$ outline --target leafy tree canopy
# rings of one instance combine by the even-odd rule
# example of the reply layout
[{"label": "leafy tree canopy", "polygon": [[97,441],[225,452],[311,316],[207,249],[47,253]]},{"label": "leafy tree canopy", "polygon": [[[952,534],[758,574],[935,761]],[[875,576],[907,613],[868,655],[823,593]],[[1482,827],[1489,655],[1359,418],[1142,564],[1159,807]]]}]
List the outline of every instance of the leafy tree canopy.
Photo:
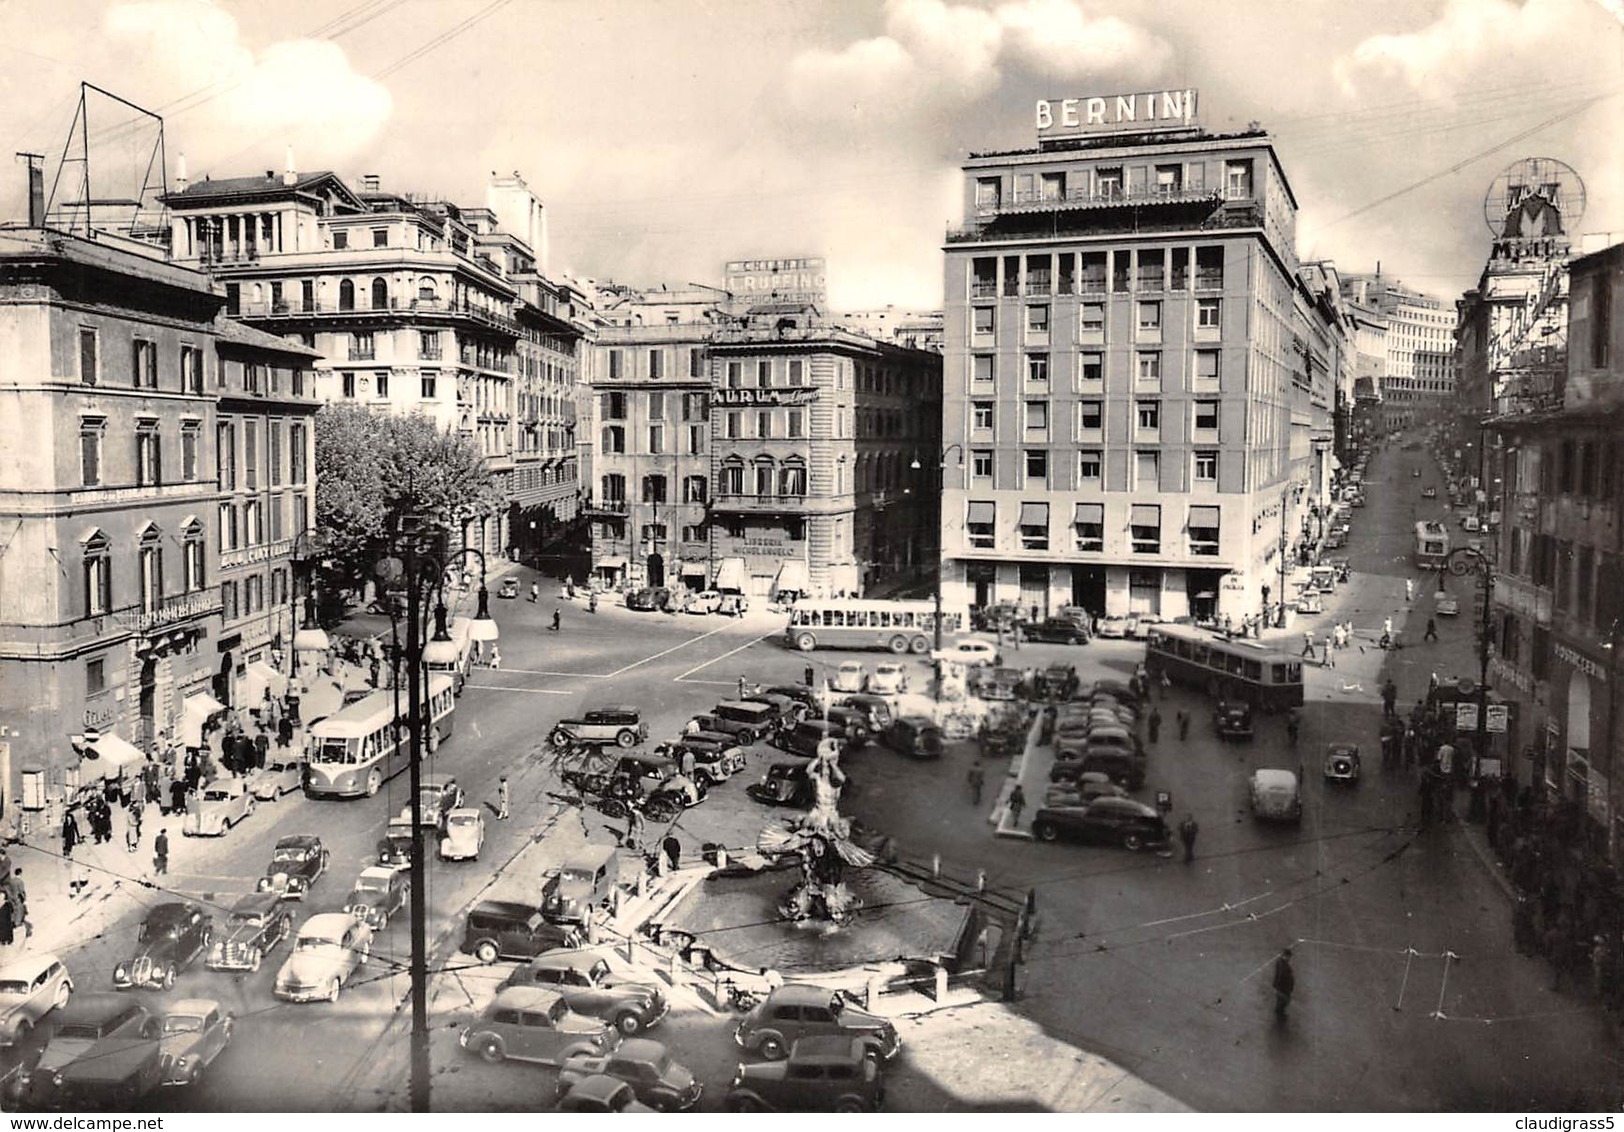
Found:
[{"label": "leafy tree canopy", "polygon": [[316,523],[330,556],[351,578],[367,571],[391,533],[396,515],[410,512],[425,515],[455,531],[467,520],[495,512],[504,502],[475,443],[451,429],[440,429],[428,415],[377,412],[357,404],[340,402],[323,406],[315,421]]}]

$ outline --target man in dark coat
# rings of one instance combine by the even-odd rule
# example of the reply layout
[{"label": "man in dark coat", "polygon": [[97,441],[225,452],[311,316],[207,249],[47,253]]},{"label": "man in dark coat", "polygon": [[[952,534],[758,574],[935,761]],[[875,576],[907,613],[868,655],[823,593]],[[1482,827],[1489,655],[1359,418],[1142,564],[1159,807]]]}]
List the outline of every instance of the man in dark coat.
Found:
[{"label": "man in dark coat", "polygon": [[268,735],[263,730],[255,736],[253,741],[254,757],[254,769],[263,769],[265,765],[270,743]]},{"label": "man in dark coat", "polygon": [[71,858],[73,849],[84,839],[75,816],[74,811],[70,808],[64,814],[61,833],[62,843],[62,853],[65,858]]},{"label": "man in dark coat", "polygon": [[1292,951],[1289,947],[1282,950],[1275,960],[1272,979],[1272,987],[1275,997],[1275,1014],[1277,1019],[1284,1020],[1294,991],[1295,977],[1291,962]]},{"label": "man in dark coat", "polygon": [[184,778],[175,778],[170,785],[170,807],[168,812],[174,814],[184,814],[186,807],[187,783]]}]

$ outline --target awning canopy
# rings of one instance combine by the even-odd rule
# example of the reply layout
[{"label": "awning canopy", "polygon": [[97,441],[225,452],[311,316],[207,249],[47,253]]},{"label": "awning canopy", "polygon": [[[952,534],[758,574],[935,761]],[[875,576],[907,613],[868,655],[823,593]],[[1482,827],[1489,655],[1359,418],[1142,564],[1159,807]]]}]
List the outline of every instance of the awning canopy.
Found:
[{"label": "awning canopy", "polygon": [[1331,457],[1331,466],[1333,471],[1339,470],[1343,467],[1342,463],[1336,455],[1332,452]]},{"label": "awning canopy", "polygon": [[204,692],[189,697],[184,701],[180,730],[182,745],[188,747],[202,747],[202,729],[211,717],[226,710],[225,706],[208,693]]},{"label": "awning canopy", "polygon": [[1206,529],[1220,527],[1220,507],[1208,505],[1192,505],[1189,509],[1188,525],[1192,528],[1199,528]]},{"label": "awning canopy", "polygon": [[597,563],[595,568],[599,570],[608,570],[613,571],[623,569],[627,564],[627,560],[623,557],[610,557],[602,560]]},{"label": "awning canopy", "polygon": [[1019,527],[1047,527],[1049,512],[1048,503],[1032,502],[1022,502],[1019,519]]},{"label": "awning canopy", "polygon": [[127,741],[115,734],[103,733],[92,743],[87,743],[85,747],[86,756],[95,752],[94,766],[103,778],[118,778],[126,767],[144,762],[144,754]]},{"label": "awning canopy", "polygon": [[1100,503],[1084,503],[1080,502],[1075,505],[1074,522],[1078,524],[1102,524],[1104,520],[1104,505]]},{"label": "awning canopy", "polygon": [[809,576],[805,563],[798,560],[785,560],[781,566],[773,587],[778,591],[792,591],[796,593],[806,593],[809,588]]},{"label": "awning canopy", "polygon": [[285,695],[287,678],[263,661],[256,661],[247,666],[243,688],[244,694],[239,701],[251,708],[259,708],[268,691],[274,697]]},{"label": "awning canopy", "polygon": [[717,590],[743,592],[746,581],[746,571],[744,559],[739,557],[724,558],[717,570],[714,586]]},{"label": "awning canopy", "polygon": [[1160,507],[1156,505],[1134,504],[1131,509],[1130,525],[1137,526],[1160,527]]},{"label": "awning canopy", "polygon": [[969,501],[967,515],[967,523],[980,525],[994,523],[996,514],[995,504],[990,501]]}]

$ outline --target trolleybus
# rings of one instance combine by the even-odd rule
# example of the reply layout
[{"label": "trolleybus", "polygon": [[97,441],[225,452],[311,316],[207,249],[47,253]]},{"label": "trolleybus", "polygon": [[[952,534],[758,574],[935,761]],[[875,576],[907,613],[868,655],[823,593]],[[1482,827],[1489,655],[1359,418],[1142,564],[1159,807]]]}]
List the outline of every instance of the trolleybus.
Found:
[{"label": "trolleybus", "polygon": [[1270,649],[1254,641],[1216,637],[1209,631],[1182,625],[1156,625],[1147,634],[1146,669],[1154,680],[1165,674],[1170,681],[1205,690],[1215,698],[1244,700],[1263,712],[1281,711],[1304,704],[1303,674],[1300,658]]},{"label": "trolleybus", "polygon": [[[395,690],[379,690],[314,724],[305,783],[306,794],[312,797],[369,797],[377,793],[384,781],[406,767],[410,754],[410,740],[404,715],[397,716]],[[427,680],[428,715],[425,747],[431,751],[451,735],[455,705],[452,677],[434,673]]]},{"label": "trolleybus", "polygon": [[[932,650],[935,631],[935,606],[931,601],[841,599],[812,599],[800,601],[790,610],[785,639],[789,645],[806,652],[820,647],[858,649],[887,647],[894,653],[924,655]],[[951,636],[963,632],[969,624],[967,609],[945,608],[941,611],[943,636]]]}]

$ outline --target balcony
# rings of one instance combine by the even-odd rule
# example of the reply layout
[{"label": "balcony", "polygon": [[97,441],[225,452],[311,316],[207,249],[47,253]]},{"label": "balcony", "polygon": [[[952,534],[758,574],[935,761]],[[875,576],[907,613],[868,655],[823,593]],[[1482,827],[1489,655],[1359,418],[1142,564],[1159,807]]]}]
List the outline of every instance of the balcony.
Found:
[{"label": "balcony", "polygon": [[1148,193],[1132,198],[1121,197],[1092,205],[1049,202],[1042,209],[1014,210],[1005,206],[996,211],[978,213],[975,223],[946,231],[945,240],[949,245],[1019,238],[1041,238],[1075,236],[1121,236],[1153,232],[1206,231],[1263,227],[1263,211],[1258,205],[1226,206],[1216,191],[1197,193],[1185,191],[1161,194]]},{"label": "balcony", "polygon": [[583,511],[590,515],[619,516],[625,516],[629,514],[631,509],[631,501],[624,499],[609,499],[600,501],[588,500],[583,505]]},{"label": "balcony", "polygon": [[118,628],[143,634],[212,616],[220,611],[223,606],[216,586],[206,590],[160,598],[151,608],[132,607],[117,611],[111,617]]},{"label": "balcony", "polygon": [[717,494],[712,508],[713,512],[778,513],[803,510],[807,506],[808,497],[803,495],[759,494],[739,494],[722,492]]},{"label": "balcony", "polygon": [[376,357],[376,352],[375,347],[356,347],[352,346],[348,352],[348,360],[353,361],[373,361]]},{"label": "balcony", "polygon": [[468,318],[482,324],[515,335],[519,329],[517,321],[506,315],[464,302],[458,303],[441,299],[412,299],[392,298],[387,306],[377,307],[358,303],[345,307],[335,300],[318,300],[312,303],[286,301],[241,301],[237,309],[241,317],[251,319],[277,318],[295,320],[335,316],[350,318],[391,315],[437,315]]},{"label": "balcony", "polygon": [[1008,215],[1058,211],[1062,210],[1169,204],[1202,203],[1217,204],[1224,198],[1220,189],[1194,189],[1148,186],[1140,189],[1107,188],[1102,191],[1080,188],[1063,193],[1041,192],[1015,193],[993,206],[977,205],[977,215]]}]

